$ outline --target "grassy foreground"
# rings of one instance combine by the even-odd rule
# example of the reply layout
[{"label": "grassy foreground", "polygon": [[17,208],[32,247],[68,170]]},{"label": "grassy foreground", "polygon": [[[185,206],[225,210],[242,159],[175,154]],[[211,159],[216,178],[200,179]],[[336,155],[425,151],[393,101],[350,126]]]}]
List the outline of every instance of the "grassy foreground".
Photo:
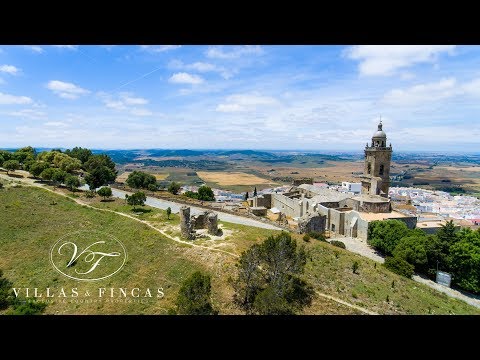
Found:
[{"label": "grassy foreground", "polygon": [[[231,302],[232,290],[228,283],[229,277],[234,276],[235,260],[233,256],[175,242],[143,224],[116,214],[92,209],[77,204],[71,199],[56,195],[41,189],[23,186],[0,189],[0,268],[4,270],[4,275],[18,287],[66,289],[77,287],[80,293],[87,291],[97,293],[99,287],[152,289],[152,293],[159,287],[163,287],[165,295],[162,299],[148,298],[134,302],[99,301],[95,302],[56,301],[48,305],[45,313],[54,314],[165,314],[173,304],[182,281],[197,269],[212,274],[213,305],[220,310],[220,314],[239,314]],[[305,277],[320,292],[381,314],[480,314],[480,310],[458,300],[449,298],[423,285],[401,277],[388,271],[369,259],[312,239],[306,244],[309,254]],[[68,232],[74,232],[83,229],[91,229],[109,233],[121,240],[127,249],[128,259],[124,268],[113,277],[93,283],[86,283],[68,279],[54,270],[49,261],[49,251],[54,242]],[[271,231],[233,224],[223,223],[224,228],[231,231],[224,241],[224,249],[238,254],[254,242],[263,240]],[[310,308],[305,309],[305,314],[360,314],[360,311],[324,297],[318,296]],[[172,220],[167,220],[164,211],[146,206],[146,213],[134,215],[151,222],[158,228],[178,225],[178,216],[174,215]],[[121,200],[102,203],[96,198],[91,205],[132,214],[131,207],[125,206]],[[358,275],[353,273],[352,265],[355,260],[359,263]],[[301,237],[297,237],[297,242],[302,243]],[[195,243],[208,245],[204,241]]]}]

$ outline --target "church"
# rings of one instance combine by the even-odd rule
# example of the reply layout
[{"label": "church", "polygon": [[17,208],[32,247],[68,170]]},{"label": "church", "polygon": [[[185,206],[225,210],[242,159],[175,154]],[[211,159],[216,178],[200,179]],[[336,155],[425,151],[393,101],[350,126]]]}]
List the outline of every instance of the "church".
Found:
[{"label": "church", "polygon": [[387,137],[380,120],[377,131],[373,135],[370,144],[366,143],[363,175],[359,176],[361,184],[361,194],[355,195],[330,189],[307,184],[292,187],[288,192],[281,194],[273,193],[261,195],[248,200],[250,207],[254,209],[269,209],[279,214],[279,220],[282,216],[292,219],[291,223],[296,224],[300,232],[316,231],[329,232],[331,236],[341,235],[366,239],[368,232],[368,223],[375,220],[397,219],[406,223],[408,227],[414,229],[418,218],[392,210],[391,202],[388,196],[390,181],[390,169],[392,150],[392,144],[387,145]]}]

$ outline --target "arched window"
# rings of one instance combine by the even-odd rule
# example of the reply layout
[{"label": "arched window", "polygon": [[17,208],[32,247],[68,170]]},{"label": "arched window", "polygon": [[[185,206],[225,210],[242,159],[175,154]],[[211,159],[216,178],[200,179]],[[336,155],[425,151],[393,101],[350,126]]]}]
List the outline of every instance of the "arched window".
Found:
[{"label": "arched window", "polygon": [[371,165],[370,161],[367,165],[367,173],[370,174],[371,174]]},{"label": "arched window", "polygon": [[384,165],[382,165],[384,164],[380,165],[379,171],[379,175],[383,175],[384,173]]}]

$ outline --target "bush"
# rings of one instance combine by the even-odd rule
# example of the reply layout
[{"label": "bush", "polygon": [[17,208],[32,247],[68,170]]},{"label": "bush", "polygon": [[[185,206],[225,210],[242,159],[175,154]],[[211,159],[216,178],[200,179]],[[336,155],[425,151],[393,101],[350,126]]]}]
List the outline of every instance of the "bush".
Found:
[{"label": "bush", "polygon": [[414,265],[416,271],[425,270],[427,265],[427,258],[426,243],[427,237],[423,234],[420,236],[408,236],[401,239],[396,246],[393,252],[393,256],[404,259],[410,264]]},{"label": "bush", "polygon": [[414,273],[414,266],[408,263],[408,262],[401,258],[395,257],[386,257],[384,264],[385,267],[389,270],[395,273],[408,278],[411,278]]},{"label": "bush", "polygon": [[410,235],[410,231],[406,225],[406,224],[398,220],[387,220],[383,221],[372,221],[368,227],[368,243],[378,250],[387,255],[391,255],[397,245],[402,238]]},{"label": "bush", "polygon": [[96,195],[95,191],[91,190],[87,190],[86,192],[85,190],[85,197],[88,198],[94,198]]},{"label": "bush", "polygon": [[303,237],[303,241],[308,242],[310,241],[310,236],[307,234],[306,233]]},{"label": "bush", "polygon": [[1,181],[0,183],[0,189],[4,188],[3,187],[3,183]]},{"label": "bush", "polygon": [[[129,174],[127,179],[126,181],[127,185],[133,188],[142,188],[154,191],[156,190],[156,180],[155,176],[146,173],[141,171],[133,171],[133,172]],[[155,190],[151,190],[150,185],[151,185],[155,186]]]},{"label": "bush", "polygon": [[311,231],[307,234],[312,238],[322,241],[326,241],[324,234],[320,232],[316,231]]},{"label": "bush", "polygon": [[202,272],[197,271],[184,281],[179,291],[176,302],[177,308],[177,313],[183,315],[213,315],[218,313],[213,308],[211,302],[211,279],[210,275],[200,273]]},{"label": "bush", "polygon": [[157,191],[158,188],[156,184],[152,184],[152,183],[148,185],[148,190],[153,192]]},{"label": "bush", "polygon": [[175,195],[179,193],[178,192],[180,189],[181,185],[175,182],[173,182],[169,185],[168,189],[168,193],[169,192]]},{"label": "bush", "polygon": [[338,247],[345,249],[346,249],[346,247],[344,243],[340,241],[334,240],[333,239],[330,243],[330,244],[335,246]]},{"label": "bush", "polygon": [[355,262],[352,265],[352,270],[354,274],[357,274],[357,271],[359,267],[359,263],[357,261],[353,261]]},{"label": "bush", "polygon": [[198,194],[197,192],[187,191],[183,194],[187,197],[195,199],[198,199]]},{"label": "bush", "polygon": [[112,189],[109,187],[105,186],[103,187],[102,187],[97,191],[98,195],[102,196],[104,199],[105,200],[110,197],[112,196]]},{"label": "bush", "polygon": [[13,307],[13,311],[12,314],[15,315],[36,315],[40,314],[44,311],[47,306],[47,304],[42,302],[31,301],[27,301],[24,303],[17,302]]},{"label": "bush", "polygon": [[13,298],[12,295],[12,288],[13,284],[7,279],[3,277],[3,272],[4,271],[0,270],[0,310],[6,309],[11,303]]}]

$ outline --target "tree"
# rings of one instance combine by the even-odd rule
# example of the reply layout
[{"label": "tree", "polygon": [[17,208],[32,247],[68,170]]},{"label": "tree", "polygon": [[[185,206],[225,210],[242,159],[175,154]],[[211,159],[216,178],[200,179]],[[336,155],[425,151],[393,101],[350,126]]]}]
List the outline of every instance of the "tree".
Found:
[{"label": "tree", "polygon": [[54,186],[57,186],[64,182],[66,178],[67,174],[68,173],[60,169],[53,169],[53,171],[51,179],[54,183]]},{"label": "tree", "polygon": [[5,150],[0,150],[0,166],[2,165],[4,161],[12,160],[13,158],[13,153],[10,152]]},{"label": "tree", "polygon": [[414,266],[416,271],[420,271],[425,272],[428,261],[427,256],[426,245],[426,241],[427,237],[424,235],[420,236],[408,236],[401,239],[398,243],[393,252],[393,257],[398,257],[403,259]]},{"label": "tree", "polygon": [[473,231],[470,229],[462,229],[458,236],[459,239],[450,247],[450,252],[449,259],[450,267],[453,273],[453,282],[460,287],[468,291],[480,293],[480,230]]},{"label": "tree", "polygon": [[3,272],[0,268],[0,310],[6,309],[8,306],[12,304],[13,299],[12,288],[13,284],[7,279],[3,277]]},{"label": "tree", "polygon": [[169,185],[168,189],[168,193],[169,192],[175,195],[179,193],[178,192],[180,189],[181,185],[175,182],[173,182]]},{"label": "tree", "polygon": [[210,187],[203,185],[205,186],[201,186],[198,190],[198,198],[199,200],[210,201],[215,201],[214,193]]},{"label": "tree", "polygon": [[297,251],[297,244],[290,234],[283,232],[276,236],[270,236],[262,244],[255,244],[242,254],[238,263],[238,275],[233,284],[235,289],[234,302],[247,313],[266,314],[293,314],[301,310],[311,303],[314,293],[313,288],[298,276],[303,272],[306,262],[306,254],[303,246]]},{"label": "tree", "polygon": [[456,233],[456,227],[452,220],[449,220],[445,225],[441,225],[441,228],[437,231],[436,235],[440,243],[442,253],[448,254],[451,246],[459,240]]},{"label": "tree", "polygon": [[257,188],[256,187],[254,188],[253,197],[255,197],[257,196]]},{"label": "tree", "polygon": [[385,254],[388,255],[392,255],[392,253],[400,239],[410,234],[410,230],[408,228],[405,223],[398,220],[385,220],[383,221],[374,221],[369,224],[368,231],[368,243]]},{"label": "tree", "polygon": [[76,177],[75,175],[67,174],[67,176],[65,178],[65,184],[73,193],[81,184],[80,180],[77,175]]},{"label": "tree", "polygon": [[98,195],[102,196],[104,199],[105,200],[110,197],[112,196],[112,189],[109,187],[102,187],[97,191]]},{"label": "tree", "polygon": [[41,172],[40,177],[43,180],[51,180],[53,176],[55,169],[49,167],[47,168]]},{"label": "tree", "polygon": [[43,171],[49,167],[49,166],[50,165],[43,161],[36,161],[32,164],[31,164],[28,171],[36,178],[38,178]]},{"label": "tree", "polygon": [[19,169],[20,167],[18,160],[8,160],[3,163],[3,169],[4,167],[7,171],[7,176],[9,173],[9,171],[15,172],[14,171]]},{"label": "tree", "polygon": [[244,196],[244,200],[247,201],[249,197],[249,195],[247,191]]},{"label": "tree", "polygon": [[210,300],[211,292],[211,280],[210,275],[200,273],[202,272],[197,271],[184,281],[179,291],[176,302],[178,314],[187,315],[214,315],[218,313],[213,308]]},{"label": "tree", "polygon": [[87,161],[84,165],[84,169],[88,172],[91,172],[96,169],[100,167],[104,166],[108,168],[114,172],[116,177],[115,164],[113,161],[108,155],[104,154],[98,154],[96,155],[91,155]]},{"label": "tree", "polygon": [[167,217],[168,221],[170,218],[170,214],[171,216],[172,211],[170,207],[169,206],[166,210]]},{"label": "tree", "polygon": [[71,150],[67,149],[64,153],[70,156],[70,157],[75,158],[81,161],[82,164],[86,163],[92,154],[92,151],[86,148],[79,147],[75,147]]},{"label": "tree", "polygon": [[183,195],[190,198],[197,199],[199,198],[199,194],[197,192],[187,191],[183,194]]},{"label": "tree", "polygon": [[149,185],[154,185],[156,188],[156,180],[155,176],[139,171],[133,171],[133,172],[129,174],[127,179],[126,181],[127,185],[133,188],[140,188],[149,189]]},{"label": "tree", "polygon": [[139,191],[131,195],[126,198],[129,205],[133,206],[133,210],[135,210],[135,206],[140,205],[138,206],[143,206],[146,200],[146,196],[144,192]]},{"label": "tree", "polygon": [[104,165],[100,165],[99,167],[90,170],[90,171],[85,177],[85,181],[89,186],[90,190],[94,190],[99,187],[107,184],[114,181],[116,177],[116,172]]},{"label": "tree", "polygon": [[414,272],[414,266],[403,259],[398,257],[389,257],[387,256],[383,265],[388,269],[393,272],[405,277],[410,278],[411,278]]}]

